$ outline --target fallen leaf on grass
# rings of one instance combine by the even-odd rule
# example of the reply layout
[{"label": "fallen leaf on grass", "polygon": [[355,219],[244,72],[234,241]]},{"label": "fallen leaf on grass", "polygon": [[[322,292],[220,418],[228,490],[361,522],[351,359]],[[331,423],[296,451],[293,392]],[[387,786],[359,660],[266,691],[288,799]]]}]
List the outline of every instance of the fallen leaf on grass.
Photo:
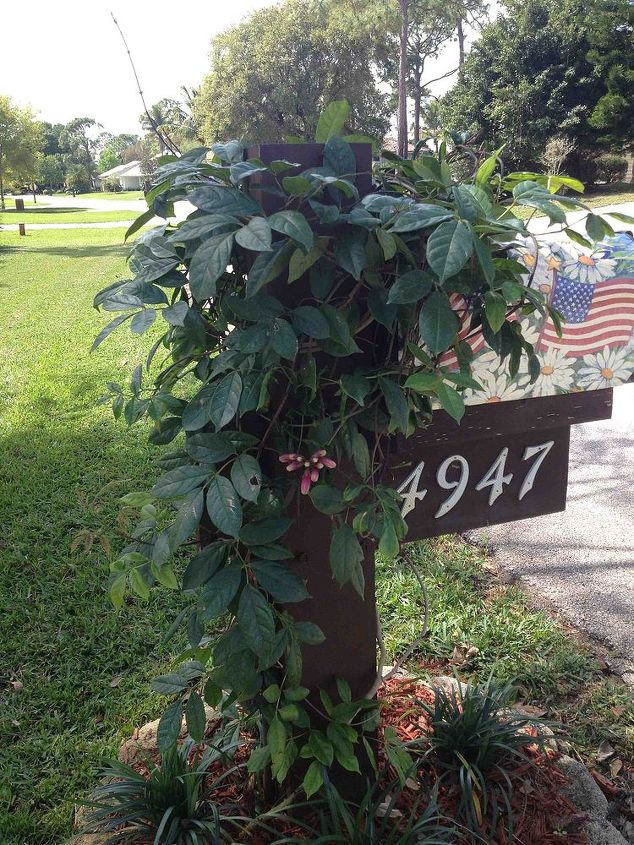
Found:
[{"label": "fallen leaf on grass", "polygon": [[114,677],[113,677],[110,683],[110,687],[112,688],[116,688],[120,683],[123,677],[124,676],[116,676]]},{"label": "fallen leaf on grass", "polygon": [[611,777],[615,777],[619,774],[623,767],[623,762],[620,758],[616,758],[610,762],[609,768]]},{"label": "fallen leaf on grass", "polygon": [[615,750],[608,741],[603,741],[600,745],[596,758],[599,763],[605,762],[611,758],[615,754]]}]

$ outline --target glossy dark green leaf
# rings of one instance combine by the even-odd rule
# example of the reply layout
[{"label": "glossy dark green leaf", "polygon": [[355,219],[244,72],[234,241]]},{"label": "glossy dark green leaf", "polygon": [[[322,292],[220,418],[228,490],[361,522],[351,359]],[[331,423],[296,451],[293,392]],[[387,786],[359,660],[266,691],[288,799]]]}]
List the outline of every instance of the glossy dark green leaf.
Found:
[{"label": "glossy dark green leaf", "polygon": [[440,377],[432,373],[427,373],[417,372],[419,373],[414,373],[407,378],[404,386],[420,393],[433,393],[437,388],[441,382]]},{"label": "glossy dark green leaf", "polygon": [[465,412],[465,408],[464,401],[460,393],[451,387],[443,383],[437,389],[436,394],[442,407],[456,422],[460,422]]},{"label": "glossy dark green leaf", "polygon": [[282,178],[282,184],[285,191],[292,196],[304,196],[310,193],[312,189],[312,184],[306,177],[297,175],[299,176],[290,176]]},{"label": "glossy dark green leaf", "polygon": [[194,590],[204,585],[218,570],[224,564],[227,555],[226,544],[223,542],[216,542],[209,545],[193,558],[189,562],[183,576],[183,590]]},{"label": "glossy dark green leaf", "polygon": [[262,472],[259,464],[257,460],[249,454],[243,453],[236,458],[231,467],[231,480],[238,493],[243,499],[253,502],[257,501],[260,492],[262,480]]},{"label": "glossy dark green leaf", "polygon": [[433,279],[430,274],[419,270],[413,270],[403,274],[397,278],[394,284],[390,287],[387,300],[388,304],[409,304],[414,303],[422,299],[430,292],[433,283]]},{"label": "glossy dark green leaf", "polygon": [[485,302],[485,312],[486,318],[493,332],[498,332],[504,323],[506,318],[507,305],[506,300],[503,296],[492,291],[487,291],[484,298]]},{"label": "glossy dark green leaf", "polygon": [[256,561],[251,562],[251,568],[260,586],[270,594],[274,600],[285,603],[299,602],[309,598],[305,583],[299,575],[280,563],[273,561]]},{"label": "glossy dark green leaf", "polygon": [[113,320],[105,327],[100,331],[92,345],[90,351],[93,352],[115,329],[132,316],[133,315],[128,314],[117,316],[114,320]]},{"label": "glossy dark green leaf", "polygon": [[201,598],[203,609],[203,619],[208,620],[221,615],[226,611],[238,592],[242,579],[242,564],[236,561],[225,566],[217,572],[205,586]]},{"label": "glossy dark green leaf", "polygon": [[307,797],[310,798],[321,789],[324,782],[323,779],[323,766],[315,759],[309,766],[302,782],[302,786]]},{"label": "glossy dark green leaf", "polygon": [[452,308],[447,295],[441,291],[435,291],[430,294],[421,307],[419,318],[419,327],[422,339],[433,354],[437,354],[445,351],[452,345],[459,328],[459,320]]},{"label": "glossy dark green leaf", "polygon": [[291,319],[297,331],[315,339],[325,339],[329,337],[330,333],[330,328],[328,322],[321,312],[316,308],[312,306],[301,306],[291,311]]},{"label": "glossy dark green leaf", "polygon": [[187,689],[189,684],[188,680],[183,674],[176,672],[159,676],[151,680],[151,687],[158,693],[162,695],[175,695],[179,694]]},{"label": "glossy dark green leaf", "polygon": [[435,225],[451,219],[454,214],[449,210],[440,206],[418,203],[418,204],[407,207],[399,213],[395,221],[389,231],[395,233],[403,233],[415,231]]},{"label": "glossy dark green leaf", "polygon": [[217,429],[221,429],[234,418],[237,411],[242,390],[242,381],[240,375],[236,372],[230,372],[217,382],[214,389],[209,398],[209,419]]},{"label": "glossy dark green leaf", "polygon": [[284,535],[290,526],[292,521],[287,517],[280,516],[278,517],[271,517],[245,524],[240,533],[240,540],[247,545],[252,546],[257,546],[270,543],[278,539]]},{"label": "glossy dark green leaf", "polygon": [[176,517],[169,530],[169,544],[172,551],[176,549],[193,535],[199,524],[204,511],[204,497],[203,490],[199,489],[190,494],[180,506],[177,513]]},{"label": "glossy dark green leaf", "polygon": [[261,253],[255,260],[248,273],[246,289],[247,297],[252,297],[263,287],[282,273],[286,268],[295,248],[293,243],[289,241],[281,241],[273,245],[270,251]]},{"label": "glossy dark green leaf", "polygon": [[208,212],[216,214],[225,214],[233,216],[243,216],[261,213],[262,210],[256,201],[243,192],[236,188],[211,185],[205,185],[197,188],[188,195],[188,199],[194,206]]},{"label": "glossy dark green leaf", "polygon": [[332,571],[338,582],[342,585],[350,581],[359,594],[363,597],[364,591],[364,578],[362,564],[364,554],[356,534],[350,526],[345,523],[332,531],[330,549],[330,562]]},{"label": "glossy dark green leaf", "polygon": [[194,490],[206,482],[212,471],[209,467],[201,466],[185,465],[172,470],[159,477],[152,489],[153,495],[157,498],[162,498],[166,499],[184,495]]},{"label": "glossy dark green leaf", "polygon": [[361,230],[355,230],[339,236],[335,242],[334,247],[335,258],[337,262],[344,270],[352,275],[355,279],[359,280],[367,262],[367,257],[365,244],[366,236]]},{"label": "glossy dark green leaf", "polygon": [[304,621],[300,621],[295,624],[295,629],[300,642],[309,645],[315,646],[325,642],[325,636],[318,626],[311,622]]},{"label": "glossy dark green leaf", "polygon": [[259,656],[264,653],[274,638],[275,634],[275,624],[273,614],[270,605],[259,591],[249,584],[246,584],[241,593],[238,605],[237,616],[237,623],[246,643],[253,652]]},{"label": "glossy dark green leaf", "polygon": [[194,741],[199,743],[203,741],[206,725],[206,716],[204,703],[199,694],[194,690],[190,695],[185,710],[185,715],[187,728],[190,735]]},{"label": "glossy dark green leaf", "polygon": [[272,242],[272,238],[271,227],[265,218],[259,217],[253,217],[247,225],[238,230],[235,234],[235,239],[237,243],[248,250],[261,252],[271,250]]},{"label": "glossy dark green leaf", "polygon": [[191,240],[195,240],[200,239],[213,232],[227,227],[233,230],[237,229],[240,225],[239,220],[231,215],[223,214],[207,214],[202,216],[190,219],[181,224],[177,230],[170,235],[169,240],[173,243],[185,243]]},{"label": "glossy dark green leaf", "polygon": [[322,256],[328,244],[328,238],[324,237],[319,237],[309,251],[306,253],[301,249],[295,249],[290,258],[289,265],[289,269],[288,282],[291,283],[300,278],[317,263]]},{"label": "glossy dark green leaf", "polygon": [[318,143],[326,143],[331,136],[341,135],[348,117],[350,109],[348,102],[344,100],[331,102],[323,111],[318,121],[315,133],[315,141]]},{"label": "glossy dark green leaf", "polygon": [[441,281],[455,275],[463,268],[473,251],[473,238],[471,232],[464,223],[453,220],[441,224],[438,228],[433,231],[429,237],[426,249],[427,260],[431,269],[435,272]]},{"label": "glossy dark green leaf", "polygon": [[212,523],[223,533],[236,538],[241,530],[243,516],[242,509],[238,495],[231,481],[223,476],[216,476],[209,485],[207,493],[207,510]]},{"label": "glossy dark green leaf", "polygon": [[324,148],[324,165],[330,168],[335,175],[349,177],[356,173],[356,162],[354,153],[349,143],[342,138],[336,135],[329,138],[326,142]]},{"label": "glossy dark green leaf", "polygon": [[183,710],[181,701],[176,701],[164,712],[160,719],[157,731],[157,744],[159,752],[164,755],[172,749],[177,743],[181,728],[182,722]]},{"label": "glossy dark green leaf", "polygon": [[294,241],[302,246],[305,252],[309,251],[312,247],[314,242],[314,235],[312,230],[304,215],[297,211],[288,210],[278,212],[272,215],[268,219],[268,223],[272,229],[286,235]]},{"label": "glossy dark green leaf", "polygon": [[275,318],[271,325],[271,344],[274,350],[282,357],[288,360],[293,360],[297,354],[298,346],[297,336],[289,322],[280,318]]},{"label": "glossy dark green leaf", "polygon": [[189,283],[194,298],[200,302],[215,296],[217,280],[221,277],[226,270],[231,258],[234,237],[233,233],[226,233],[211,237],[200,245],[191,259],[189,270]]},{"label": "glossy dark green leaf", "polygon": [[409,417],[409,407],[406,394],[400,384],[386,377],[379,377],[378,381],[380,389],[384,396],[387,408],[391,418],[390,430],[400,429],[403,433],[407,433]]},{"label": "glossy dark green leaf", "polygon": [[333,514],[338,513],[348,507],[343,499],[342,491],[330,484],[321,483],[312,487],[310,493],[310,497],[315,507],[324,514]]}]

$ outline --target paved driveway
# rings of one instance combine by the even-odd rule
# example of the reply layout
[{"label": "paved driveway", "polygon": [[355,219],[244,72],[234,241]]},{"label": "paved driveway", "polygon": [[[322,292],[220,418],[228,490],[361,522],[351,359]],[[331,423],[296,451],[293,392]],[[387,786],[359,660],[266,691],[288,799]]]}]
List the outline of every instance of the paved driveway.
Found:
[{"label": "paved driveway", "polygon": [[[606,641],[629,663],[629,672],[634,672],[634,383],[614,389],[615,405],[612,419],[572,427],[568,505],[564,513],[535,518],[471,532],[479,540],[488,541],[499,566],[531,587],[532,591],[552,602],[566,618],[591,635]],[[627,679],[634,682],[634,673]]]}]

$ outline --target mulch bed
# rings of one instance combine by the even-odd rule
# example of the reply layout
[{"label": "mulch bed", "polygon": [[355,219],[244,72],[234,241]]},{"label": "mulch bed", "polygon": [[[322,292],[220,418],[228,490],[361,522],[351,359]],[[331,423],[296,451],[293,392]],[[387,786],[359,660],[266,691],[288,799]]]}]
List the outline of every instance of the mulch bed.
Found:
[{"label": "mulch bed", "polygon": [[[584,817],[560,792],[567,778],[554,764],[559,755],[553,750],[540,748],[528,740],[525,752],[529,759],[508,772],[513,788],[511,805],[514,819],[514,832],[512,841],[508,836],[506,821],[503,817],[492,831],[490,816],[485,813],[482,823],[482,838],[493,845],[559,845],[563,840],[569,845],[583,845],[586,841],[583,826]],[[379,732],[379,748],[385,727],[392,726],[400,739],[407,742],[421,738],[426,734],[428,725],[424,711],[416,702],[420,699],[433,704],[434,692],[421,681],[395,677],[383,684],[378,693],[381,704],[382,723]],[[227,776],[219,787],[212,787],[216,778],[223,773],[220,761],[211,768],[204,800],[221,807],[229,814],[250,818],[263,811],[260,795],[255,792],[256,781],[240,763],[246,763],[250,752],[250,742],[239,749],[231,765],[239,767]],[[410,779],[394,806],[408,819],[413,812],[423,812],[426,805],[424,797],[430,794],[443,770],[436,770],[429,758],[419,770],[416,781]],[[459,802],[457,789],[445,778],[438,796],[439,810],[449,819],[456,817]],[[379,752],[380,783],[387,787],[397,776],[384,753]],[[270,825],[281,835],[309,838],[292,822],[280,820]],[[252,845],[265,845],[272,840],[255,826],[244,840]],[[468,843],[470,837],[456,833],[455,844]],[[137,771],[147,773],[141,760],[132,763]],[[219,723],[208,725],[208,736],[212,735]],[[300,789],[295,800],[300,805],[304,799]],[[538,735],[534,729],[527,728],[528,738]],[[311,825],[309,814],[304,821]],[[394,825],[398,825],[398,818],[393,818]]]}]

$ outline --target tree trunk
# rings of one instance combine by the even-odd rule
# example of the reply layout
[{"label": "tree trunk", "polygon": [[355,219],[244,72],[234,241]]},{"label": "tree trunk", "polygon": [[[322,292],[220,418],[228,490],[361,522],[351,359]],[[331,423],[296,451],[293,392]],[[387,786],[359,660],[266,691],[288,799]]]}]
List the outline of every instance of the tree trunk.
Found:
[{"label": "tree trunk", "polygon": [[422,99],[422,92],[421,87],[422,83],[423,65],[421,62],[417,62],[414,72],[414,126],[413,137],[414,147],[420,140],[421,105]]},{"label": "tree trunk", "polygon": [[463,28],[463,20],[459,16],[457,23],[457,35],[459,50],[459,68],[462,68],[465,58],[465,38]]},{"label": "tree trunk", "polygon": [[400,6],[402,19],[401,24],[399,70],[398,103],[398,151],[400,156],[407,157],[408,151],[407,93],[407,60],[409,27],[408,12],[409,0],[400,0]]}]

